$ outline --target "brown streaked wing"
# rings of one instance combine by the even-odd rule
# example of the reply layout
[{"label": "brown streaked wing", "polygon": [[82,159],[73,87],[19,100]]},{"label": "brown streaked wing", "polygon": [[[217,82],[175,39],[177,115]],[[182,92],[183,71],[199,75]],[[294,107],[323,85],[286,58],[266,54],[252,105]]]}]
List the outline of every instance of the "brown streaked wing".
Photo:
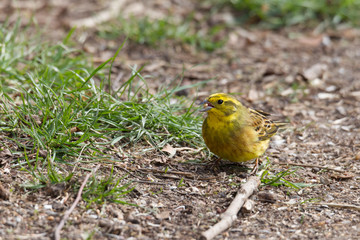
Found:
[{"label": "brown streaked wing", "polygon": [[249,108],[250,118],[250,124],[258,134],[259,141],[264,141],[268,139],[276,133],[278,129],[278,126],[271,120],[266,117],[270,115],[271,114],[266,113],[266,112],[254,110]]}]

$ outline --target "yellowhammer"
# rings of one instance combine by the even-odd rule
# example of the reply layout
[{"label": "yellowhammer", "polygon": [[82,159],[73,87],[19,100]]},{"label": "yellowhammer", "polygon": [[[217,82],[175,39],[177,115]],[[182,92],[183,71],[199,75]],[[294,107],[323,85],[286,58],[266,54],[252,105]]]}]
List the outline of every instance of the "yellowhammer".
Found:
[{"label": "yellowhammer", "polygon": [[202,134],[205,142],[209,149],[219,157],[234,162],[243,162],[256,158],[256,163],[253,172],[257,172],[258,158],[265,152],[269,145],[270,137],[276,133],[279,127],[284,126],[284,123],[276,123],[267,118],[269,114],[251,109],[244,106],[237,100],[233,97],[224,93],[216,93],[211,95],[203,102],[204,108],[200,111],[209,113],[203,123],[202,130]]}]

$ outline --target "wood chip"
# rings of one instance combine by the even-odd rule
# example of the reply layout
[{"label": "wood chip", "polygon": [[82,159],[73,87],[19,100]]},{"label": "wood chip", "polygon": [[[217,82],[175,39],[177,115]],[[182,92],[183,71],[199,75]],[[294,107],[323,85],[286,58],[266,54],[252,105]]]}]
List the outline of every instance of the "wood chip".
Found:
[{"label": "wood chip", "polygon": [[247,212],[247,213],[251,212],[254,208],[255,206],[255,202],[253,200],[249,199],[248,198],[241,209],[242,212]]},{"label": "wood chip", "polygon": [[9,192],[5,189],[1,183],[0,184],[0,199],[5,200],[9,200]]}]

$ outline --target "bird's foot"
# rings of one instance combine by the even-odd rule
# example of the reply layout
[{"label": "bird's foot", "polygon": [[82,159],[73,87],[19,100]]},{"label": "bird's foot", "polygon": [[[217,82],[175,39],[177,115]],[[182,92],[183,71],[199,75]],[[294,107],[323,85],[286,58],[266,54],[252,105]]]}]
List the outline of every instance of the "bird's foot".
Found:
[{"label": "bird's foot", "polygon": [[216,172],[220,170],[220,164],[221,158],[216,157],[216,158],[211,161],[210,164],[210,169]]},{"label": "bird's foot", "polygon": [[250,175],[256,175],[257,172],[259,167],[259,161],[261,166],[262,162],[259,158],[256,158],[254,167],[253,168],[251,172],[250,171]]}]

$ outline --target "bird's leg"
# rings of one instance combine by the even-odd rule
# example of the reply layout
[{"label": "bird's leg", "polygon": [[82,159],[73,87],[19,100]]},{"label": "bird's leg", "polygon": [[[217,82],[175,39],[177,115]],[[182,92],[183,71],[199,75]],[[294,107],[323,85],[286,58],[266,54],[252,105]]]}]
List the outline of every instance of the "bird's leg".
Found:
[{"label": "bird's leg", "polygon": [[212,162],[210,168],[213,170],[219,170],[219,166],[220,164],[221,158],[220,158],[216,156],[215,155],[215,160],[212,160]]},{"label": "bird's leg", "polygon": [[256,174],[258,170],[259,158],[256,158],[254,167],[253,168],[251,172],[250,171],[250,175],[256,175]]}]

